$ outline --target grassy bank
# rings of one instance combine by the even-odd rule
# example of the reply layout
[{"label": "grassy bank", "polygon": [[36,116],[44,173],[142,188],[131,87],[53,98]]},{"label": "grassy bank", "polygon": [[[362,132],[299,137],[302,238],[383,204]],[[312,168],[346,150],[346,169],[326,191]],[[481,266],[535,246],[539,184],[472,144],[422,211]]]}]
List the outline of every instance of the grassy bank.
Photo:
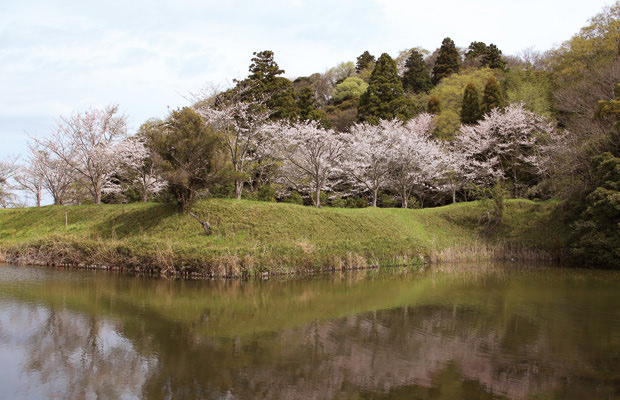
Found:
[{"label": "grassy bank", "polygon": [[54,206],[0,211],[0,256],[4,261],[56,265],[115,267],[168,274],[191,274],[209,276],[234,276],[270,273],[310,272],[327,269],[347,269],[387,265],[409,265],[435,261],[474,261],[478,259],[549,259],[559,256],[564,240],[565,229],[554,215],[555,203],[518,200],[508,202],[504,223],[491,229],[480,225],[478,221],[483,211],[481,204],[474,202],[423,210],[314,208],[288,204],[229,200],[199,201],[192,210],[202,218],[211,221],[214,233],[207,237],[198,223],[171,205],[156,204],[102,205],[67,207]]}]

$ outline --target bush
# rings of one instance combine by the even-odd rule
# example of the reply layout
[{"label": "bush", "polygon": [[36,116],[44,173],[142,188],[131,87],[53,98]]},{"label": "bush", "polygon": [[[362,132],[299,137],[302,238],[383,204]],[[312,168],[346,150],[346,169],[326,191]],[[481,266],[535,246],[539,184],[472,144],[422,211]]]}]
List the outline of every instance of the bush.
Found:
[{"label": "bush", "polygon": [[264,185],[259,190],[252,192],[243,192],[243,198],[250,200],[270,202],[276,202],[276,193],[274,189],[269,185]]},{"label": "bush", "polygon": [[346,199],[346,207],[349,208],[364,208],[368,206],[368,201],[365,197],[361,196],[351,196]]},{"label": "bush", "polygon": [[398,207],[398,206],[400,202],[387,193],[383,191],[378,192],[377,201],[377,206],[383,208],[393,208]]},{"label": "bush", "polygon": [[304,204],[303,197],[296,191],[292,191],[290,195],[286,196],[281,199],[281,202],[295,204],[303,205]]},{"label": "bush", "polygon": [[333,207],[342,208],[346,207],[346,200],[344,199],[340,196],[335,196],[335,197],[331,199],[330,205]]},{"label": "bush", "polygon": [[495,184],[491,187],[483,187],[475,185],[470,185],[468,188],[470,197],[480,200],[483,212],[479,218],[480,223],[488,226],[493,227],[503,222],[505,207],[505,200],[507,199],[509,192],[504,182],[497,180]]}]

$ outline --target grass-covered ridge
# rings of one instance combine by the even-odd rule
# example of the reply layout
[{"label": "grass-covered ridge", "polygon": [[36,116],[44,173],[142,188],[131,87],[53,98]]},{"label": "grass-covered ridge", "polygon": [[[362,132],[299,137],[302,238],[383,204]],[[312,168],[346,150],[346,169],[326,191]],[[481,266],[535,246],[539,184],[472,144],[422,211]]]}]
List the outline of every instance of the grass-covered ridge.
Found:
[{"label": "grass-covered ridge", "polygon": [[483,206],[475,202],[421,210],[367,208],[363,209],[326,208],[318,209],[289,204],[213,199],[196,203],[192,209],[198,216],[211,222],[213,234],[207,237],[198,223],[172,205],[158,204],[96,205],[73,207],[46,207],[0,211],[0,250],[6,261],[77,266],[115,266],[142,271],[147,270],[165,273],[190,273],[213,276],[237,276],[242,274],[303,272],[327,269],[345,269],[381,265],[417,264],[432,260],[455,261],[485,258],[525,257],[548,258],[557,255],[564,243],[564,228],[554,214],[555,202],[508,201],[504,223],[490,231],[477,223]]}]

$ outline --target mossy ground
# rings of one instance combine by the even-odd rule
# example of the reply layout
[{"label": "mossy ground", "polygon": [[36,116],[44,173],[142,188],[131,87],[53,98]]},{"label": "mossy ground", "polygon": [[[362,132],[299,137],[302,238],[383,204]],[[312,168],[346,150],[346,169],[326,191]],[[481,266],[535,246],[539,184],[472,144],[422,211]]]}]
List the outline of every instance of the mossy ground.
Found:
[{"label": "mossy ground", "polygon": [[93,205],[74,207],[51,206],[0,211],[0,249],[6,261],[60,265],[118,267],[140,271],[211,276],[235,276],[265,273],[293,273],[332,269],[347,269],[391,265],[415,265],[434,260],[455,261],[522,256],[537,258],[556,257],[562,249],[566,230],[554,215],[557,202],[508,201],[503,224],[491,228],[478,223],[484,206],[477,202],[463,203],[442,207],[420,210],[367,208],[361,209],[327,208],[318,209],[289,204],[218,199],[197,202],[191,210],[212,224],[213,234],[207,237],[198,223],[172,205],[161,204]]}]

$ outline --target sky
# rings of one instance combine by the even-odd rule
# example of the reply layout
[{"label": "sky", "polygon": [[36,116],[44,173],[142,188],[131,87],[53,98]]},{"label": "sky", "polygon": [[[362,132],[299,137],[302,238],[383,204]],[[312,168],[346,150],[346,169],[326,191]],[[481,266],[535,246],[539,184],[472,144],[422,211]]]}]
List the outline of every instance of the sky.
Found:
[{"label": "sky", "polygon": [[417,46],[432,51],[439,47],[444,37],[451,37],[458,47],[466,47],[473,41],[495,43],[506,55],[517,55],[527,49],[546,51],[569,39],[606,6],[614,4],[612,0],[446,0],[439,1],[399,0],[260,0],[178,0],[172,1],[148,0],[69,1],[65,0],[4,0],[0,5],[0,113],[0,161],[18,155],[23,162],[27,157],[29,136],[42,137],[50,134],[61,116],[117,103],[128,118],[130,134],[149,118],[165,118],[170,110],[189,105],[192,94],[210,86],[225,88],[234,79],[246,78],[254,51],[272,50],[286,77],[293,78],[327,70],[344,61],[353,61],[366,50],[376,56],[386,52],[395,58],[403,50]]}]

